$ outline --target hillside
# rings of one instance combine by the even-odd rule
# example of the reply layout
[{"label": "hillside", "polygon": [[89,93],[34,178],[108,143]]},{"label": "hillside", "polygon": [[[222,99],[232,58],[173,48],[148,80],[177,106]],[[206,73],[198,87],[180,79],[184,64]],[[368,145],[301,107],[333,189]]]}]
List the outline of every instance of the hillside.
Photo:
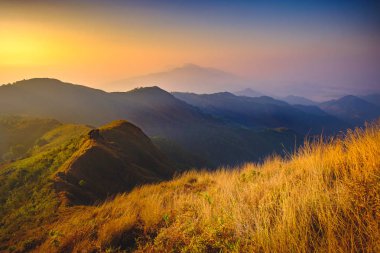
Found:
[{"label": "hillside", "polygon": [[6,246],[15,245],[18,243],[26,243],[24,239],[29,237],[33,232],[44,224],[48,224],[58,218],[57,210],[59,206],[59,201],[55,192],[52,186],[51,176],[67,161],[78,148],[81,142],[82,136],[90,130],[88,127],[75,125],[61,125],[44,134],[30,150],[28,156],[13,162],[0,165],[0,252],[4,250]]},{"label": "hillside", "polygon": [[380,94],[378,93],[373,93],[375,94],[371,94],[364,96],[360,97],[368,102],[380,107]]},{"label": "hillside", "polygon": [[72,205],[98,203],[118,193],[126,192],[141,184],[156,182],[170,178],[174,172],[170,161],[155,147],[147,136],[137,127],[127,121],[116,121],[97,129],[92,129],[86,126],[63,124],[44,134],[29,151],[26,157],[18,160],[0,165],[0,252],[12,244],[25,249],[30,247],[31,242],[27,240],[33,233],[40,233],[44,230],[44,226],[56,220],[60,215],[58,211]]},{"label": "hillside", "polygon": [[43,134],[56,127],[61,124],[58,121],[49,119],[43,119],[26,117],[14,116],[0,116],[0,162],[19,158],[26,154],[28,151]]},{"label": "hillside", "polygon": [[349,132],[341,138],[324,142],[307,143],[296,153],[285,159],[278,157],[269,158],[263,165],[248,164],[234,170],[221,169],[216,172],[188,172],[172,181],[141,187],[98,206],[91,206],[71,209],[61,214],[58,222],[44,228],[47,233],[35,233],[30,240],[37,243],[33,244],[37,252],[79,252],[83,250],[94,252],[121,252],[125,250],[139,252],[343,252],[379,252],[380,248],[380,124]]}]

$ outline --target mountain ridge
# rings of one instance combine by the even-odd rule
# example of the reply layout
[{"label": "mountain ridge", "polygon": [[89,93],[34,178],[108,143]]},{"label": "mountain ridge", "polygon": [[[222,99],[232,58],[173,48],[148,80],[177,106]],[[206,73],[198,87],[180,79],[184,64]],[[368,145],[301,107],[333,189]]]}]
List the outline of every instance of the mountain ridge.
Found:
[{"label": "mountain ridge", "polygon": [[319,104],[319,107],[328,113],[348,122],[358,125],[362,125],[366,121],[371,121],[377,119],[380,115],[380,107],[379,107],[356,96],[352,95],[348,95],[338,99],[329,101]]},{"label": "mountain ridge", "polygon": [[103,200],[117,193],[128,191],[138,185],[155,182],[170,178],[174,173],[171,162],[161,153],[157,149],[146,135],[137,127],[126,121],[118,120],[100,128],[91,130],[79,149],[57,172],[54,177],[54,188],[64,197],[64,201],[69,204],[91,204]]}]

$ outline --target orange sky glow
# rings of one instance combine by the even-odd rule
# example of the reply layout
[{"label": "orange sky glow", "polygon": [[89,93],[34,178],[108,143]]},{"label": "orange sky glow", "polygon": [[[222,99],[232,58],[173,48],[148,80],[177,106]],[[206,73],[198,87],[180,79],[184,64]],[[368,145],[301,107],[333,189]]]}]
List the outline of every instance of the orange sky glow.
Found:
[{"label": "orange sky glow", "polygon": [[[39,77],[50,77],[100,88],[107,90],[107,82],[169,69],[188,63],[217,68],[253,80],[292,81],[309,81],[339,83],[345,82],[345,73],[361,68],[373,75],[375,71],[373,66],[378,62],[378,35],[369,32],[360,35],[338,27],[340,32],[333,31],[327,26],[310,24],[310,27],[291,27],[287,30],[282,27],[277,28],[274,21],[265,27],[234,24],[223,18],[219,24],[214,16],[214,22],[198,21],[196,15],[193,19],[156,9],[138,6],[106,6],[105,3],[91,4],[87,2],[80,4],[56,2],[54,5],[41,1],[29,6],[25,1],[13,5],[11,0],[0,4],[0,83],[7,83],[26,78]],[[367,73],[363,74],[358,70],[358,79]],[[316,29],[311,34],[308,29]]]}]

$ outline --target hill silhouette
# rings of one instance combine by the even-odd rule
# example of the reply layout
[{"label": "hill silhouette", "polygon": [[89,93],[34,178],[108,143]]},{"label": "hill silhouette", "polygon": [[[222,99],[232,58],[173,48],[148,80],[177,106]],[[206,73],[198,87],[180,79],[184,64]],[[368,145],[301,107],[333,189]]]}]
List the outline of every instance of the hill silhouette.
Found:
[{"label": "hill silhouette", "polygon": [[355,96],[349,95],[336,100],[333,100],[322,103],[318,106],[330,114],[335,116],[341,119],[356,125],[362,124],[366,121],[371,121],[377,119],[380,115],[380,107],[377,106],[366,101],[365,100]]},{"label": "hill silhouette", "polygon": [[227,87],[233,86],[235,90],[240,89],[249,85],[250,81],[244,79],[233,74],[222,71],[217,69],[204,67],[193,64],[185,64],[185,65],[164,71],[117,81],[113,82],[108,85],[112,90],[123,91],[131,89],[132,87],[143,86],[149,86],[158,85],[170,91],[188,91],[190,86],[193,92],[214,92],[223,90]]}]

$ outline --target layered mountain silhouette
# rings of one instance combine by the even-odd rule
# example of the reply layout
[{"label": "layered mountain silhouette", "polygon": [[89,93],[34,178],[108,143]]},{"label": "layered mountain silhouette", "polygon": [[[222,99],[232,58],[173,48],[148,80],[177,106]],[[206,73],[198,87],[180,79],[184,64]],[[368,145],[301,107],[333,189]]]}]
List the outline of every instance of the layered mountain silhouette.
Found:
[{"label": "layered mountain silhouette", "polygon": [[290,149],[294,148],[294,139],[295,133],[291,131],[280,131],[265,129],[248,129],[224,121],[202,112],[202,110],[176,98],[171,94],[157,87],[141,88],[126,92],[109,93],[87,87],[65,83],[52,79],[31,79],[0,87],[0,113],[28,115],[37,117],[54,118],[62,122],[77,123],[99,126],[113,120],[125,119],[138,126],[151,137],[159,137],[167,140],[174,145],[164,145],[160,147],[166,154],[175,154],[171,158],[179,164],[184,164],[183,159],[178,160],[178,152],[172,152],[178,146],[194,157],[200,156],[199,161],[195,160],[191,166],[216,166],[222,164],[232,164],[244,161],[253,161],[261,158],[269,153],[281,151],[286,147]]},{"label": "layered mountain silhouette", "polygon": [[66,83],[53,79],[32,79],[17,82],[13,84],[0,86],[0,114],[19,115],[56,119],[64,123],[75,123],[91,125],[97,127],[114,120],[124,119],[140,127],[178,167],[214,167],[224,164],[234,164],[246,161],[257,161],[271,153],[294,149],[295,138],[302,138],[306,134],[333,134],[339,131],[362,123],[366,120],[372,120],[379,116],[379,110],[377,106],[359,98],[349,97],[323,103],[317,106],[293,105],[267,96],[255,97],[239,96],[226,92],[202,95],[190,93],[169,93],[156,86],[136,89],[126,92],[107,92],[83,86]]},{"label": "layered mountain silhouette", "polygon": [[377,119],[380,115],[380,107],[376,105],[366,101],[365,100],[355,96],[349,95],[336,100],[333,100],[322,103],[318,106],[328,113],[348,122],[352,124],[359,125],[363,124],[366,121],[371,121]]},{"label": "layered mountain silhouette", "polygon": [[98,129],[94,129],[90,131],[80,147],[72,156],[58,171],[54,177],[54,186],[68,204],[91,204],[97,201],[104,200],[108,197],[118,193],[127,191],[138,185],[159,181],[163,179],[169,179],[175,172],[174,168],[169,159],[158,150],[151,141],[139,128],[128,122],[119,120],[111,123]]},{"label": "layered mountain silhouette", "polygon": [[270,97],[248,97],[236,96],[230,93],[221,93],[200,95],[192,93],[172,93],[178,98],[194,106],[201,108],[203,112],[207,113],[231,123],[237,123],[249,127],[276,127],[280,126],[292,129],[302,134],[311,133],[318,133],[325,131],[332,133],[340,130],[348,126],[344,122],[318,110],[318,108],[305,106],[300,107],[292,106],[282,101],[274,99]]}]

